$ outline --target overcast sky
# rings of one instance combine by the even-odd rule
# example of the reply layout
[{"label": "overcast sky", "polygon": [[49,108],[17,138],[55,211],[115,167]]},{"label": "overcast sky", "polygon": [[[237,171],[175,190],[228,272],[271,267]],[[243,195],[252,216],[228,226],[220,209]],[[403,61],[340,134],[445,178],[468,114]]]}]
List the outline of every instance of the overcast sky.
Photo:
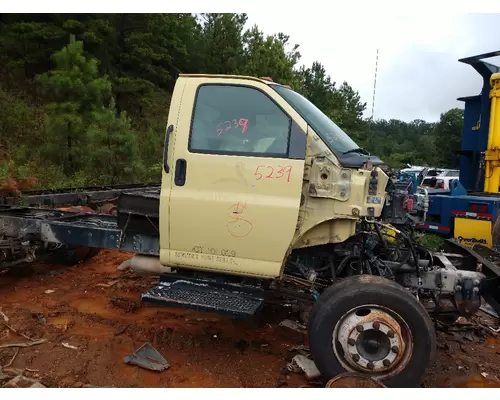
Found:
[{"label": "overcast sky", "polygon": [[[395,118],[407,121],[415,119],[437,121],[441,113],[455,106],[463,107],[463,103],[456,101],[457,97],[478,94],[481,88],[481,77],[471,66],[457,62],[459,58],[500,50],[500,14],[478,14],[432,15],[429,11],[425,14],[390,16],[362,14],[319,13],[317,8],[310,12],[302,8],[299,13],[287,12],[282,15],[274,13],[248,13],[248,26],[256,24],[267,34],[283,32],[289,35],[292,42],[300,45],[301,63],[310,66],[315,59],[322,63],[334,81],[340,83],[345,80],[360,93],[363,101],[367,103],[366,116],[371,116],[374,73],[377,47],[379,51],[378,73],[375,102],[375,118]],[[500,65],[500,56],[489,59],[493,64]]]}]

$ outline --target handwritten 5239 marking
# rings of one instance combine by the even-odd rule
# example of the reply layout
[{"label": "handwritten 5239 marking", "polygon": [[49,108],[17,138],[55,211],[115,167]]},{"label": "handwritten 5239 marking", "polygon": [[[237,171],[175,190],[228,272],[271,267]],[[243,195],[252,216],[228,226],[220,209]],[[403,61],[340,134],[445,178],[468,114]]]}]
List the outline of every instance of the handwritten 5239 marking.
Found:
[{"label": "handwritten 5239 marking", "polygon": [[219,136],[225,131],[229,131],[227,130],[241,128],[241,132],[243,135],[248,128],[248,119],[242,118],[238,119],[240,120],[234,119],[231,121],[228,120],[223,122],[219,123],[217,127],[217,136]]},{"label": "handwritten 5239 marking", "polygon": [[256,176],[256,180],[267,179],[278,179],[286,177],[287,182],[290,182],[291,174],[292,170],[292,166],[289,165],[284,167],[279,164],[276,169],[272,166],[268,165],[259,165],[255,171],[253,176]]}]

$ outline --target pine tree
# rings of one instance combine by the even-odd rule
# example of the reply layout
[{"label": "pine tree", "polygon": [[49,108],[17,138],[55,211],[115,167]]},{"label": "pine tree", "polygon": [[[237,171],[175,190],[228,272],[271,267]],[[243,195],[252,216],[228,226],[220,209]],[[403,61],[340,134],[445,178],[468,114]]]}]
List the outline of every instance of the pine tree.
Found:
[{"label": "pine tree", "polygon": [[100,109],[108,104],[111,97],[111,83],[106,76],[100,76],[98,70],[98,60],[84,56],[83,42],[77,40],[71,35],[69,44],[52,56],[56,66],[54,70],[38,76],[37,79],[50,102],[47,106],[47,113],[45,124],[47,139],[44,150],[47,157],[50,161],[63,166],[64,172],[68,177],[85,167],[88,150],[88,127],[92,125],[95,111]]},{"label": "pine tree", "polygon": [[88,176],[93,176],[98,180],[94,183],[111,183],[109,184],[132,182],[142,176],[143,168],[140,162],[137,139],[136,133],[132,130],[129,118],[127,117],[126,112],[121,112],[117,117],[115,102],[112,97],[109,107],[104,107],[100,110],[94,111],[92,116],[94,121],[90,127],[88,134],[88,141],[92,149],[89,153],[89,161],[87,165],[88,171]]}]

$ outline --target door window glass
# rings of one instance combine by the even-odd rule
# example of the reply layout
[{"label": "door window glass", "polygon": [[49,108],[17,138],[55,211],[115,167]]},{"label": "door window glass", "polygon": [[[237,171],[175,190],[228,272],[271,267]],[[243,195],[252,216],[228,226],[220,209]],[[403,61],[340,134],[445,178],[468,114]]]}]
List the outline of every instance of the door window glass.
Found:
[{"label": "door window glass", "polygon": [[202,85],[198,90],[195,106],[189,146],[189,151],[203,153],[286,157],[288,150],[291,120],[276,103],[271,100],[266,94],[254,88],[232,85],[210,85]]}]

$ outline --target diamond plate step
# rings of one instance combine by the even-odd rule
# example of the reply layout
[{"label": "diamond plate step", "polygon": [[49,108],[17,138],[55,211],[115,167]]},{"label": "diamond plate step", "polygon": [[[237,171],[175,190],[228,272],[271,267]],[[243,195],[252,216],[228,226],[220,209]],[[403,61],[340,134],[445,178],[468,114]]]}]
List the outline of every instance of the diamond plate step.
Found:
[{"label": "diamond plate step", "polygon": [[264,297],[262,291],[251,292],[239,290],[230,290],[212,286],[206,283],[194,282],[186,280],[178,280],[171,282],[161,282],[141,295],[143,301],[165,305],[173,306],[231,315],[237,317],[251,317],[260,309],[264,301]]}]

